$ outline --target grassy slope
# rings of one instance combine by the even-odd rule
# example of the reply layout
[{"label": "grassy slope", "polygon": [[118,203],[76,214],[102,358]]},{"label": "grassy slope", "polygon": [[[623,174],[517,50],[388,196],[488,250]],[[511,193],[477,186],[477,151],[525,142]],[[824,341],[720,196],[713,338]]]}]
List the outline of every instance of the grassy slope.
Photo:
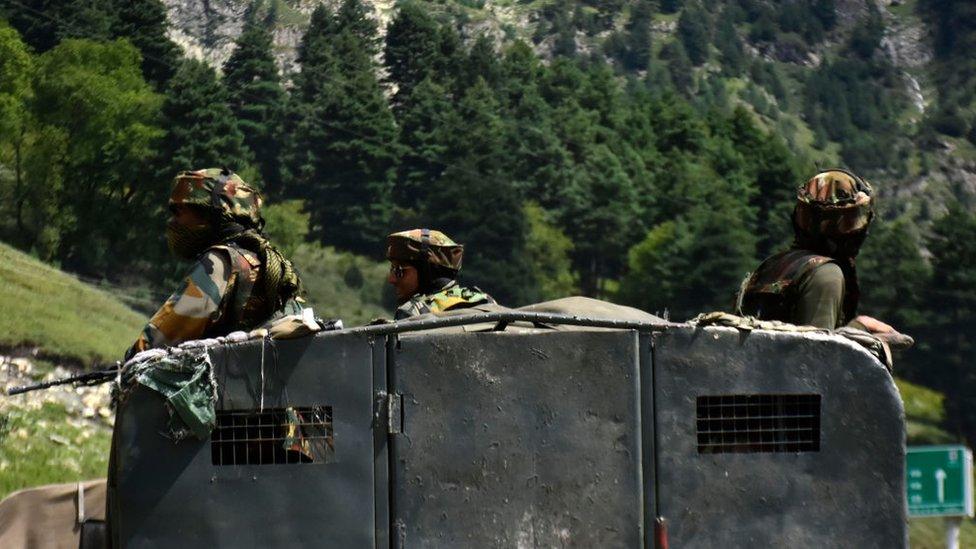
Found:
[{"label": "grassy slope", "polygon": [[136,338],[146,319],[122,304],[110,294],[97,289],[0,242],[0,344],[8,346],[39,346],[46,354],[61,356],[83,363],[114,361],[120,358],[130,343]]},{"label": "grassy slope", "polygon": [[[118,360],[146,322],[144,316],[131,310],[113,296],[12,248],[0,242],[0,345],[12,347],[27,346],[40,348],[43,355],[60,357],[69,361],[85,364]],[[53,393],[36,393],[30,396],[0,397],[0,498],[19,488],[49,483],[74,481],[105,476],[111,431],[103,422],[82,419],[68,413],[64,405],[55,399]],[[40,375],[50,370],[49,366],[34,362],[35,372]]]},{"label": "grassy slope", "polygon": [[5,402],[0,404],[0,498],[22,488],[54,483],[69,482],[106,477],[111,430],[106,425],[69,416],[64,406],[55,402],[22,401],[17,403]]}]

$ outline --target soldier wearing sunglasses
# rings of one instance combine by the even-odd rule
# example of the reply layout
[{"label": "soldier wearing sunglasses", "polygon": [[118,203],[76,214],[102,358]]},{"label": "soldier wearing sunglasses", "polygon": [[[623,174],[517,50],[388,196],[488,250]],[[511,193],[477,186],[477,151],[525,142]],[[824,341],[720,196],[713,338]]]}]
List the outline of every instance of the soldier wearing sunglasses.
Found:
[{"label": "soldier wearing sunglasses", "polygon": [[387,257],[391,264],[387,280],[395,289],[398,305],[395,315],[397,320],[425,314],[495,303],[489,295],[474,287],[469,288],[459,285],[457,279],[463,257],[463,246],[456,243],[440,231],[425,229],[414,229],[390,234],[387,238]]}]

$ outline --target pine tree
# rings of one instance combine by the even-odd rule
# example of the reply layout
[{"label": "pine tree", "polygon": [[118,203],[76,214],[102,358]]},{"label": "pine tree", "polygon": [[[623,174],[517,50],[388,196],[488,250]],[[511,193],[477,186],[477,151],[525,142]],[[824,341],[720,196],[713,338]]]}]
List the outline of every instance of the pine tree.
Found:
[{"label": "pine tree", "polygon": [[677,35],[680,39],[691,63],[696,66],[703,64],[708,59],[709,51],[710,35],[708,14],[697,3],[693,3],[684,9],[678,21],[677,30]]},{"label": "pine tree", "polygon": [[335,59],[332,46],[337,34],[336,24],[333,15],[323,4],[318,4],[311,15],[309,25],[298,48],[297,62],[300,68],[300,72],[295,78],[295,84],[291,93],[293,108],[300,109],[311,104],[324,86],[334,68]]},{"label": "pine tree", "polygon": [[142,54],[142,68],[145,78],[155,86],[157,90],[161,90],[174,73],[179,62],[180,52],[175,43],[166,36],[168,23],[165,6],[160,0],[113,0],[113,8],[116,16],[112,31],[114,37],[128,39]]},{"label": "pine tree", "polygon": [[313,107],[312,116],[308,117],[299,128],[296,140],[299,147],[307,153],[308,161],[298,175],[299,193],[307,198],[306,209],[311,214],[312,230],[310,234],[321,242],[362,254],[378,255],[378,244],[388,232],[391,206],[391,194],[397,158],[395,125],[382,96],[376,93],[377,87],[361,77],[342,79],[329,84]]},{"label": "pine tree", "polygon": [[372,8],[360,0],[343,0],[335,16],[337,33],[347,30],[357,37],[365,52],[371,57],[379,54],[380,43],[377,32],[377,26],[372,17]]},{"label": "pine tree", "polygon": [[724,180],[708,168],[687,162],[670,167],[670,175],[680,180],[682,189],[676,193],[691,196],[690,207],[683,213],[654,227],[629,253],[629,271],[621,284],[621,295],[627,302],[650,311],[670,310],[674,318],[687,319],[701,312],[728,309],[744,275],[755,266],[754,211],[741,196],[741,190],[747,183],[739,177]]},{"label": "pine tree", "polygon": [[314,103],[336,71],[333,44],[336,35],[333,15],[324,4],[318,4],[311,14],[309,25],[297,49],[297,60],[299,71],[295,78],[284,109],[284,132],[287,137],[282,144],[281,184],[287,196],[294,198],[302,198],[298,183],[301,172],[308,169],[309,153],[298,141],[299,127],[310,124],[307,119],[314,116]]},{"label": "pine tree", "polygon": [[695,80],[692,64],[680,40],[666,43],[660,53],[662,61],[666,62],[669,76],[674,89],[685,95],[689,95],[694,87]]},{"label": "pine tree", "polygon": [[719,52],[722,63],[722,68],[725,73],[731,76],[738,76],[745,70],[747,60],[743,45],[739,38],[732,19],[723,12],[715,37],[715,44]]},{"label": "pine tree", "polygon": [[905,218],[890,220],[881,218],[874,221],[857,260],[857,265],[861,291],[859,308],[860,312],[877,318],[896,327],[899,331],[912,334],[929,322],[928,305],[923,289],[930,287],[931,268],[921,253],[922,242],[911,220]]},{"label": "pine tree", "polygon": [[498,56],[493,39],[487,35],[481,34],[472,45],[465,61],[460,82],[474,83],[480,76],[492,88],[498,85],[500,78],[500,67],[498,61]]},{"label": "pine tree", "polygon": [[568,0],[563,0],[560,4],[561,8],[557,8],[552,23],[551,33],[555,36],[552,48],[552,53],[553,57],[573,57],[576,53],[576,32],[575,28],[572,24],[570,17],[572,11]]},{"label": "pine tree", "polygon": [[756,191],[749,203],[755,208],[757,223],[756,233],[759,237],[757,242],[758,256],[765,257],[788,244],[792,237],[791,214],[795,201],[795,188],[810,175],[803,172],[785,142],[777,135],[763,131],[757,126],[752,114],[742,107],[737,107],[730,116],[713,125],[715,134],[731,145],[738,154],[738,164],[735,168],[740,170]]},{"label": "pine tree", "polygon": [[389,229],[392,206],[391,201],[399,151],[396,126],[377,76],[377,69],[373,54],[377,40],[375,25],[369,18],[367,9],[357,0],[346,0],[334,18],[322,7],[317,8],[299,51],[300,74],[292,93],[292,105],[289,116],[292,136],[287,162],[290,194],[306,198],[306,206],[312,225],[310,237],[354,252],[375,255],[380,251],[378,244]]},{"label": "pine tree", "polygon": [[400,138],[404,154],[398,169],[397,181],[394,191],[394,203],[397,210],[396,226],[415,226],[419,221],[418,217],[431,191],[446,167],[442,160],[451,143],[446,128],[446,114],[451,111],[452,105],[446,90],[428,77],[415,86],[411,94],[410,102],[404,107],[399,116]]},{"label": "pine tree", "polygon": [[971,366],[971,358],[976,350],[976,269],[976,216],[957,205],[952,205],[947,214],[935,222],[927,246],[932,255],[932,277],[925,296],[929,309],[935,313],[925,328],[918,333],[918,340],[922,342],[925,369],[917,373],[919,380],[945,393],[947,413],[951,429],[964,437],[970,445],[976,442],[976,372]]},{"label": "pine tree", "polygon": [[444,157],[448,166],[429,192],[424,217],[428,226],[438,227],[466,246],[465,266],[462,274],[464,279],[480,286],[504,303],[514,305],[534,300],[538,296],[535,279],[524,252],[528,227],[522,207],[522,198],[505,172],[504,131],[493,94],[485,82],[479,78],[450,114],[444,130],[453,139]]},{"label": "pine tree", "polygon": [[561,222],[574,245],[573,261],[580,278],[580,289],[585,296],[597,296],[602,294],[602,280],[618,275],[622,267],[622,258],[635,237],[635,223],[639,214],[638,199],[634,185],[619,160],[605,144],[589,145],[565,196],[567,203],[562,212]]},{"label": "pine tree", "polygon": [[836,9],[836,0],[813,0],[811,7],[812,13],[820,22],[824,30],[830,31],[835,27],[837,18]]},{"label": "pine tree", "polygon": [[509,170],[513,180],[531,199],[547,208],[556,208],[573,172],[571,158],[554,132],[551,109],[542,97],[538,83],[545,69],[528,45],[519,41],[509,47],[501,64],[500,100],[508,135],[505,143],[507,151]]},{"label": "pine tree", "polygon": [[627,70],[636,71],[644,70],[648,68],[651,56],[651,24],[654,12],[654,2],[650,0],[638,0],[632,8],[630,19],[626,27],[626,53],[622,60],[624,66]]},{"label": "pine tree", "polygon": [[440,41],[439,26],[427,13],[425,9],[413,2],[408,2],[401,5],[396,15],[388,26],[385,42],[384,59],[389,75],[389,82],[395,85],[397,90],[393,99],[394,110],[398,112],[407,102],[413,89],[424,79],[434,77],[440,55]]},{"label": "pine tree", "polygon": [[26,0],[0,4],[0,18],[8,21],[11,26],[19,32],[22,38],[35,52],[43,53],[57,45],[61,40],[71,38],[84,38],[96,40],[106,40],[112,37],[112,28],[115,22],[113,0]]},{"label": "pine tree", "polygon": [[242,172],[247,169],[251,159],[232,111],[228,103],[226,90],[218,80],[215,71],[203,62],[185,59],[167,86],[163,108],[167,131],[164,143],[165,158],[170,162],[166,174],[172,174],[184,170],[218,167],[226,167],[236,172]]},{"label": "pine tree", "polygon": [[661,13],[670,14],[675,13],[681,9],[683,4],[684,4],[684,0],[660,0],[660,9]]},{"label": "pine tree", "polygon": [[281,171],[283,110],[286,98],[282,89],[276,63],[272,53],[272,36],[267,27],[268,22],[258,19],[258,4],[252,4],[233,52],[223,67],[224,76],[223,82],[228,92],[229,104],[235,116],[246,146],[253,154],[262,178],[264,191],[270,195],[278,195],[282,190]]}]

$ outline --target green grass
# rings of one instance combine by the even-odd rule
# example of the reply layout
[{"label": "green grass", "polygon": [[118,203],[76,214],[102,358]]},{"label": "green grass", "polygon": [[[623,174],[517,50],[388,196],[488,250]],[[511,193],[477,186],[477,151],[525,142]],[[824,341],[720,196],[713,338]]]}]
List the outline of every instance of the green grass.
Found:
[{"label": "green grass", "polygon": [[[945,545],[945,518],[918,518],[909,520],[909,536],[911,549],[943,549]],[[960,547],[976,547],[976,523],[971,519],[964,519],[961,529],[960,542]]]},{"label": "green grass", "polygon": [[945,419],[944,403],[945,397],[941,393],[897,378],[896,382],[905,406],[907,439],[909,445],[917,445],[951,443],[956,441],[955,437],[943,430],[941,426]]},{"label": "green grass", "polygon": [[137,335],[146,321],[145,317],[123,305],[109,293],[97,289],[0,242],[0,322],[0,346],[38,346],[48,355],[55,355],[86,364],[118,360]]},{"label": "green grass", "polygon": [[54,483],[69,482],[102,477],[106,475],[111,432],[107,427],[83,420],[70,420],[65,408],[59,404],[46,402],[36,409],[14,407],[5,402],[0,407],[0,487],[0,498],[22,488]]}]

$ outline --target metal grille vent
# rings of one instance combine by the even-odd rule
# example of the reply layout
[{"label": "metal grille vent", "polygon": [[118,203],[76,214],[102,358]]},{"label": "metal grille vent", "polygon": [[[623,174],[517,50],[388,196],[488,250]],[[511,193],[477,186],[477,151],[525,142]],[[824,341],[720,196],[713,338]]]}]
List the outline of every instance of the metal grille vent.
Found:
[{"label": "metal grille vent", "polygon": [[216,411],[216,427],[211,433],[211,452],[212,464],[217,466],[236,465],[320,464],[332,462],[335,455],[332,406],[301,407],[266,409],[262,412],[255,410]]},{"label": "metal grille vent", "polygon": [[821,394],[797,394],[765,395],[740,395],[702,396],[697,398],[697,437],[699,453],[811,452],[817,452],[820,448]]}]

